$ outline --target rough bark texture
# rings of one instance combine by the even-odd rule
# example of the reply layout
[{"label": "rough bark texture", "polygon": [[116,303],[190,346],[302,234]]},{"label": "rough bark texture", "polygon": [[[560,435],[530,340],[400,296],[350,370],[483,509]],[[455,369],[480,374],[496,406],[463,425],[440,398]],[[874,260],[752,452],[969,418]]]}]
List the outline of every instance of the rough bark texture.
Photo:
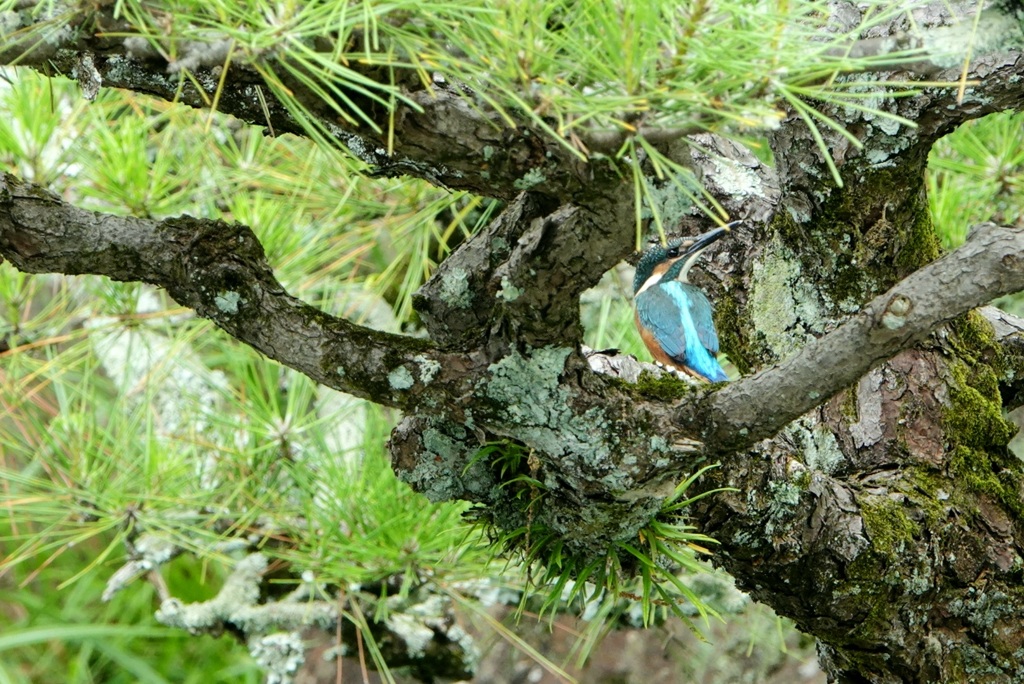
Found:
[{"label": "rough bark texture", "polygon": [[[88,272],[155,283],[235,336],[322,383],[407,411],[390,444],[396,472],[434,499],[462,498],[484,503],[503,527],[531,524],[554,532],[574,555],[598,557],[615,541],[634,539],[678,478],[711,457],[722,464],[701,485],[737,489],[702,501],[693,515],[703,531],[722,542],[715,559],[748,591],[819,639],[822,662],[834,682],[1024,682],[1024,588],[1024,468],[1005,448],[1013,432],[1000,410],[1023,402],[1024,338],[1018,321],[991,311],[967,313],[995,296],[1024,288],[1024,234],[1018,229],[982,225],[964,247],[942,258],[927,212],[923,173],[930,145],[964,121],[999,110],[1024,108],[1024,67],[1018,21],[998,13],[1008,25],[1006,41],[977,51],[968,76],[977,81],[958,102],[955,88],[934,88],[883,104],[919,126],[894,126],[853,110],[829,112],[864,144],[860,149],[828,128],[824,138],[844,185],[834,185],[818,146],[802,120],[794,114],[772,136],[776,168],[767,168],[737,144],[702,134],[691,148],[663,135],[734,217],[748,220],[695,277],[715,299],[723,348],[747,376],[723,388],[694,390],[667,380],[630,383],[594,373],[580,353],[579,295],[632,250],[633,195],[606,159],[583,163],[526,125],[511,130],[485,111],[467,106],[455,88],[440,82],[429,92],[412,79],[404,86],[423,111],[399,108],[395,156],[388,157],[375,139],[336,127],[338,139],[385,174],[403,173],[509,200],[507,210],[442,264],[417,299],[430,341],[374,333],[322,314],[288,296],[272,276],[249,229],[189,218],[162,222],[99,216],[73,208],[8,176],[0,184],[0,254],[25,271]],[[0,50],[0,62],[48,65],[81,78],[203,106],[194,84],[167,75],[158,56],[129,51],[120,40],[96,35],[97,23],[114,36],[118,22],[101,11],[75,21],[67,36],[25,54],[23,45]],[[531,473],[547,487],[543,506],[527,512],[484,462],[466,468],[482,442],[507,438],[535,456]],[[240,64],[227,80],[219,107],[249,123],[302,133],[281,103],[270,101],[268,122],[255,96],[256,74]],[[946,3],[915,10],[914,23],[924,31],[953,31]],[[919,65],[890,78],[956,81],[962,65]],[[860,46],[877,49],[883,36],[912,28],[904,16]],[[857,7],[834,2],[836,22],[858,25]],[[523,179],[542,166],[546,181],[519,193]],[[315,114],[332,117],[296,86]],[[684,233],[698,229],[699,216],[684,219]],[[201,66],[195,83],[217,82]]]}]

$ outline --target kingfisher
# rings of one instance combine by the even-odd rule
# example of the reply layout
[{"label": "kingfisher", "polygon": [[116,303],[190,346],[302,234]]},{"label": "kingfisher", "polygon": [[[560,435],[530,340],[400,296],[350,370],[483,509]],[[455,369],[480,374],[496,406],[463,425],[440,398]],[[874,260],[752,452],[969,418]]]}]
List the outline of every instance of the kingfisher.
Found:
[{"label": "kingfisher", "polygon": [[638,263],[634,280],[635,321],[642,339],[656,361],[705,381],[721,382],[729,379],[715,356],[719,349],[719,342],[712,316],[712,306],[706,295],[697,287],[687,282],[687,272],[705,249],[728,233],[737,221],[698,236],[672,239],[665,246],[657,245],[644,253]]}]

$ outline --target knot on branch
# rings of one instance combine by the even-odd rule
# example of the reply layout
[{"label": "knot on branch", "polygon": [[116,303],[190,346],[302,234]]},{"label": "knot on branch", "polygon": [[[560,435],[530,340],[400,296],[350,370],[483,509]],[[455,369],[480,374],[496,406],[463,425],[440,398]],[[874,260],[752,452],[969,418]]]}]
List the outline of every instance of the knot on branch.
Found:
[{"label": "knot on branch", "polygon": [[906,324],[907,316],[913,309],[913,302],[907,297],[903,295],[897,295],[891,299],[881,318],[881,325],[888,330],[897,330],[901,328]]}]

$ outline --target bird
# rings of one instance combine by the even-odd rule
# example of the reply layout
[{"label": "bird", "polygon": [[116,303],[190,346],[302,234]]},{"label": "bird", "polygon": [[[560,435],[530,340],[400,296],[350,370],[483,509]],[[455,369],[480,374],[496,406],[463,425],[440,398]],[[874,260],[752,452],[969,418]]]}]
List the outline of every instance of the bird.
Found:
[{"label": "bird", "polygon": [[719,347],[718,335],[713,322],[711,302],[699,288],[687,282],[688,271],[703,251],[726,234],[737,221],[695,237],[674,238],[665,245],[657,245],[644,253],[637,264],[634,284],[635,321],[643,341],[656,361],[704,381],[715,382],[727,381],[728,377],[716,357]]}]

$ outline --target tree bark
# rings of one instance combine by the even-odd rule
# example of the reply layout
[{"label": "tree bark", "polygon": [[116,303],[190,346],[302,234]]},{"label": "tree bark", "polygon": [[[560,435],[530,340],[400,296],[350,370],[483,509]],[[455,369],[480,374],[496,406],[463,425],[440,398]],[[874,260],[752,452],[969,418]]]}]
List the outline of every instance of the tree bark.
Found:
[{"label": "tree bark", "polygon": [[[1024,339],[1019,322],[991,311],[967,312],[998,295],[1024,288],[1024,235],[1020,230],[981,225],[965,246],[942,258],[928,216],[923,173],[931,144],[966,120],[1024,105],[1024,55],[1011,41],[975,55],[966,74],[975,84],[959,98],[955,87],[931,87],[882,103],[917,128],[886,123],[863,111],[825,108],[859,143],[823,126],[828,161],[802,118],[791,112],[771,138],[776,167],[768,168],[741,146],[706,133],[681,141],[685,131],[648,134],[693,169],[731,214],[747,221],[694,278],[713,295],[724,350],[746,376],[729,386],[697,389],[646,379],[634,385],[593,372],[580,351],[579,295],[632,250],[633,192],[603,157],[584,163],[527,125],[508,129],[491,113],[466,106],[455,85],[403,84],[422,111],[400,106],[392,157],[369,135],[336,127],[338,139],[384,174],[404,173],[508,200],[505,212],[440,265],[417,299],[430,341],[376,333],[322,314],[290,297],[274,279],[249,229],[194,219],[158,221],[101,217],[72,207],[7,175],[0,185],[0,255],[25,271],[89,272],[158,284],[242,341],[325,384],[407,412],[389,445],[397,473],[435,500],[459,498],[485,503],[493,520],[507,529],[528,525],[549,531],[579,558],[600,558],[614,542],[634,539],[681,476],[711,458],[722,463],[700,485],[736,489],[700,501],[692,520],[722,544],[714,558],[752,595],[818,638],[820,657],[833,682],[1003,682],[1023,679],[1024,466],[1005,449],[1014,431],[1001,409],[1020,405]],[[132,51],[112,38],[119,21],[103,9],[74,25],[63,43],[0,50],[0,61],[56,68],[84,79],[202,106],[209,67],[181,89],[156,53]],[[503,440],[533,455],[530,475],[544,485],[544,506],[526,510],[485,464],[474,459],[482,443]],[[251,93],[258,76],[242,64],[226,80],[219,106],[245,121],[302,134],[302,128],[279,101],[258,108]],[[925,36],[958,30],[945,4],[935,2],[913,17]],[[893,72],[892,81],[958,81],[961,65]],[[857,6],[834,2],[836,21],[858,23]],[[518,191],[542,158],[547,182]],[[885,30],[896,36],[912,27],[901,17]],[[988,19],[1014,25],[1015,15],[993,10]],[[683,231],[696,232],[702,218],[682,216]],[[857,49],[878,48],[878,34]],[[832,182],[829,160],[844,183]]]}]

